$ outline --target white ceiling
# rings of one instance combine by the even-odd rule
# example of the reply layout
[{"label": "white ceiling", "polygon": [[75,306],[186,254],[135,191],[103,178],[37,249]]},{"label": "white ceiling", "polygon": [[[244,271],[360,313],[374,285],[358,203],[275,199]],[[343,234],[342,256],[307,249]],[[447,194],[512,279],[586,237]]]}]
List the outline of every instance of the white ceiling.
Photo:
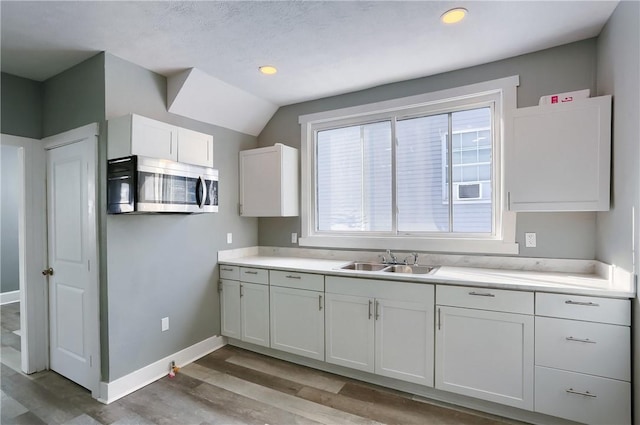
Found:
[{"label": "white ceiling", "polygon": [[[1,2],[1,68],[4,72],[42,81],[100,52],[105,51],[168,77],[193,66],[215,78],[277,105],[290,104],[485,63],[596,36],[617,5],[617,1],[557,1],[226,1],[171,2],[123,1],[91,2],[87,1]],[[468,19],[459,24],[447,27],[439,22],[440,15],[456,5],[469,9]],[[271,77],[258,74],[257,67],[265,64],[277,65],[279,73]]]}]

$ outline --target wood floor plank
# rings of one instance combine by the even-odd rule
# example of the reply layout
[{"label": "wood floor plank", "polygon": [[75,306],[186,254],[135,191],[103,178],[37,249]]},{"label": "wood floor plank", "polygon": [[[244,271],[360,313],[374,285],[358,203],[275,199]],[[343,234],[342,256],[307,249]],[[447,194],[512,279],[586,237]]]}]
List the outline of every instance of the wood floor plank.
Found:
[{"label": "wood floor plank", "polygon": [[388,390],[381,387],[377,389],[371,384],[363,384],[351,382],[346,384],[340,392],[341,395],[357,400],[370,402],[382,409],[382,412],[388,412],[406,416],[406,422],[395,422],[398,423],[414,423],[418,424],[423,423],[427,418],[434,423],[445,425],[495,425],[503,422],[492,419],[472,414],[457,410],[450,409],[440,406],[419,401],[413,399],[402,395],[392,394]]},{"label": "wood floor plank", "polygon": [[228,374],[209,369],[199,364],[193,364],[184,368],[183,372],[212,385],[273,406],[324,424],[377,424],[378,422],[367,419],[312,402],[259,385],[252,382],[248,382]]},{"label": "wood floor plank", "polygon": [[287,394],[295,394],[301,389],[303,385],[287,379],[267,373],[250,369],[224,361],[219,361],[208,356],[196,362],[199,365],[250,382]]},{"label": "wood floor plank", "polygon": [[237,417],[241,421],[247,423],[254,423],[260,425],[267,423],[279,424],[302,425],[320,425],[320,423],[278,408],[268,404],[219,388],[208,383],[201,383],[203,384],[189,392],[193,395],[208,400],[215,409],[220,412],[227,412],[229,416]]},{"label": "wood floor plank", "polygon": [[336,375],[332,375],[305,367],[263,356],[253,356],[242,353],[228,357],[226,362],[238,365],[256,371],[276,376],[283,376],[287,379],[299,384],[335,393],[339,392],[345,383],[345,380],[340,378]]}]

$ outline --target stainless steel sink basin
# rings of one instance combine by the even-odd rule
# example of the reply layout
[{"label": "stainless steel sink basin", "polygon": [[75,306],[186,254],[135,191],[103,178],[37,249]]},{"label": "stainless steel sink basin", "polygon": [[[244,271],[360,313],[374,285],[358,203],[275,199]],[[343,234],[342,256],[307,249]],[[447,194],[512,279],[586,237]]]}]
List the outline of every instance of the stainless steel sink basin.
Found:
[{"label": "stainless steel sink basin", "polygon": [[353,262],[340,268],[346,270],[369,271],[379,271],[384,269],[388,265],[379,263],[361,262]]},{"label": "stainless steel sink basin", "polygon": [[384,269],[385,272],[389,272],[411,274],[428,274],[435,271],[437,268],[437,266],[432,266],[410,265],[391,265]]}]

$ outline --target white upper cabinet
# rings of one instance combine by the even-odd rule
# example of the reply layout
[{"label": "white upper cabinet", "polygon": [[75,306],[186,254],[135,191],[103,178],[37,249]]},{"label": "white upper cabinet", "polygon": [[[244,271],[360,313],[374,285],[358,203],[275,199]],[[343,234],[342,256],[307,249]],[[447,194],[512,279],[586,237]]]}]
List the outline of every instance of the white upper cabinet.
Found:
[{"label": "white upper cabinet", "polygon": [[240,215],[251,217],[269,217],[298,216],[299,206],[298,196],[299,190],[299,167],[298,150],[278,143],[273,146],[243,151],[240,152],[239,162],[240,182]]},{"label": "white upper cabinet", "polygon": [[506,144],[507,154],[507,169],[506,184],[508,195],[509,209],[513,211],[605,211],[609,209],[610,199],[611,101],[611,96],[601,96],[565,104],[545,105],[518,109],[513,113],[512,134]]},{"label": "white upper cabinet", "polygon": [[132,155],[138,155],[155,158],[165,159],[190,164],[213,167],[213,136],[186,129],[137,115],[131,114],[108,121],[108,158],[112,159]]},{"label": "white upper cabinet", "polygon": [[213,136],[206,134],[182,128],[178,128],[178,161],[180,162],[204,166],[207,167],[213,167]]}]

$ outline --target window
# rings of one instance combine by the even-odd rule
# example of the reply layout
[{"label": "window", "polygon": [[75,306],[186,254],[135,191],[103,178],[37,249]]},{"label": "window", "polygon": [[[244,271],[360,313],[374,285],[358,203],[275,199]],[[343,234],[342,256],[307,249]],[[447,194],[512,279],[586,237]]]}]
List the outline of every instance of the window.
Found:
[{"label": "window", "polygon": [[[513,79],[504,79],[491,90],[486,90],[487,83],[476,85],[479,90],[474,94],[472,86],[426,95],[301,117],[303,132],[303,165],[302,245],[323,246],[436,250],[459,252],[490,252],[513,253],[518,251],[514,241],[515,222],[512,215],[504,210],[500,156],[502,140],[505,97],[515,105],[515,85]],[[509,80],[511,91],[505,96],[505,80]]]}]

